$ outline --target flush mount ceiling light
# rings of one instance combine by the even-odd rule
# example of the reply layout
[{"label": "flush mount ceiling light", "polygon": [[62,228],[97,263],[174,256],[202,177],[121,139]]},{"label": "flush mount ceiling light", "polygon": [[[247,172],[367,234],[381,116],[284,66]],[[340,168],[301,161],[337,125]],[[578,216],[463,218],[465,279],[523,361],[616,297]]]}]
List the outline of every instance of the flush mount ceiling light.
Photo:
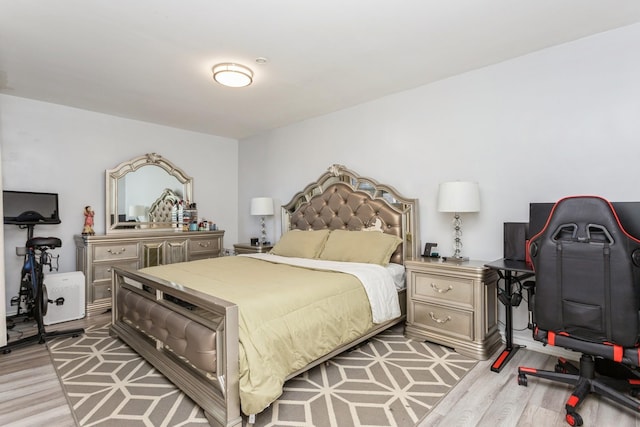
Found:
[{"label": "flush mount ceiling light", "polygon": [[215,65],[212,69],[214,80],[222,85],[230,87],[244,87],[249,85],[252,83],[253,73],[249,68],[238,64],[230,63],[223,63]]}]

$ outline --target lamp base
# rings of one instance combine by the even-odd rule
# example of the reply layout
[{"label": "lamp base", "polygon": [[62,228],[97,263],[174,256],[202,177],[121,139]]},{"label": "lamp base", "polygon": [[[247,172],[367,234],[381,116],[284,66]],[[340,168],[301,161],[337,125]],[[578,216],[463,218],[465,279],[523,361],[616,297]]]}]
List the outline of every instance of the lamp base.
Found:
[{"label": "lamp base", "polygon": [[469,261],[469,257],[451,256],[449,257],[442,257],[442,260],[445,262],[454,262],[459,263],[467,261]]}]

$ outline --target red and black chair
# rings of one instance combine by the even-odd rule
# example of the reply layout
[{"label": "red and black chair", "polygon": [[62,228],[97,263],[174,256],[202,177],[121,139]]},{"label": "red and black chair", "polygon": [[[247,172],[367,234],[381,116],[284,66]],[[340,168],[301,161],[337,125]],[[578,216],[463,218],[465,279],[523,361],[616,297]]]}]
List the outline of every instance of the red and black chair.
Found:
[{"label": "red and black chair", "polygon": [[535,274],[535,291],[531,305],[533,311],[534,339],[544,344],[562,347],[581,353],[579,368],[563,358],[559,359],[554,371],[548,371],[527,367],[518,367],[518,383],[526,387],[528,375],[573,385],[574,389],[565,406],[567,423],[578,427],[584,422],[576,410],[589,393],[598,394],[640,413],[640,402],[636,397],[640,391],[640,373],[636,370],[640,363],[640,240],[625,231],[612,204],[603,198],[593,196],[565,197],[555,204],[542,231],[530,239],[529,248]]}]

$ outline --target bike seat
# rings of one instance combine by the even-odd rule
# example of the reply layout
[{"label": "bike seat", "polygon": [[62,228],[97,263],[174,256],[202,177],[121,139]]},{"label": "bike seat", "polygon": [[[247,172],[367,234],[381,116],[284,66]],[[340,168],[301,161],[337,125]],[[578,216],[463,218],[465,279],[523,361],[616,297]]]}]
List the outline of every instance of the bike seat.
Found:
[{"label": "bike seat", "polygon": [[62,243],[60,239],[55,237],[35,237],[30,239],[26,242],[26,246],[29,247],[44,248],[44,247],[53,249],[54,248],[62,247]]}]

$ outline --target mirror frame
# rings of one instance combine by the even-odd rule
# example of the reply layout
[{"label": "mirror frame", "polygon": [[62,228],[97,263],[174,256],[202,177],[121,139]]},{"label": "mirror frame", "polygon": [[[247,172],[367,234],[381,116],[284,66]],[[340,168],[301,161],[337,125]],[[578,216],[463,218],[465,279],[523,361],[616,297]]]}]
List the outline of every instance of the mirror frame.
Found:
[{"label": "mirror frame", "polygon": [[155,223],[144,222],[136,223],[132,229],[132,222],[118,222],[118,180],[128,174],[136,171],[145,166],[156,166],[162,168],[171,176],[177,179],[183,186],[183,198],[186,200],[193,200],[193,178],[187,175],[183,170],[179,168],[171,162],[156,153],[148,153],[146,154],[121,163],[113,169],[106,169],[105,190],[106,201],[105,208],[105,212],[106,234],[129,232],[152,231],[158,231],[171,228],[171,223]]}]

